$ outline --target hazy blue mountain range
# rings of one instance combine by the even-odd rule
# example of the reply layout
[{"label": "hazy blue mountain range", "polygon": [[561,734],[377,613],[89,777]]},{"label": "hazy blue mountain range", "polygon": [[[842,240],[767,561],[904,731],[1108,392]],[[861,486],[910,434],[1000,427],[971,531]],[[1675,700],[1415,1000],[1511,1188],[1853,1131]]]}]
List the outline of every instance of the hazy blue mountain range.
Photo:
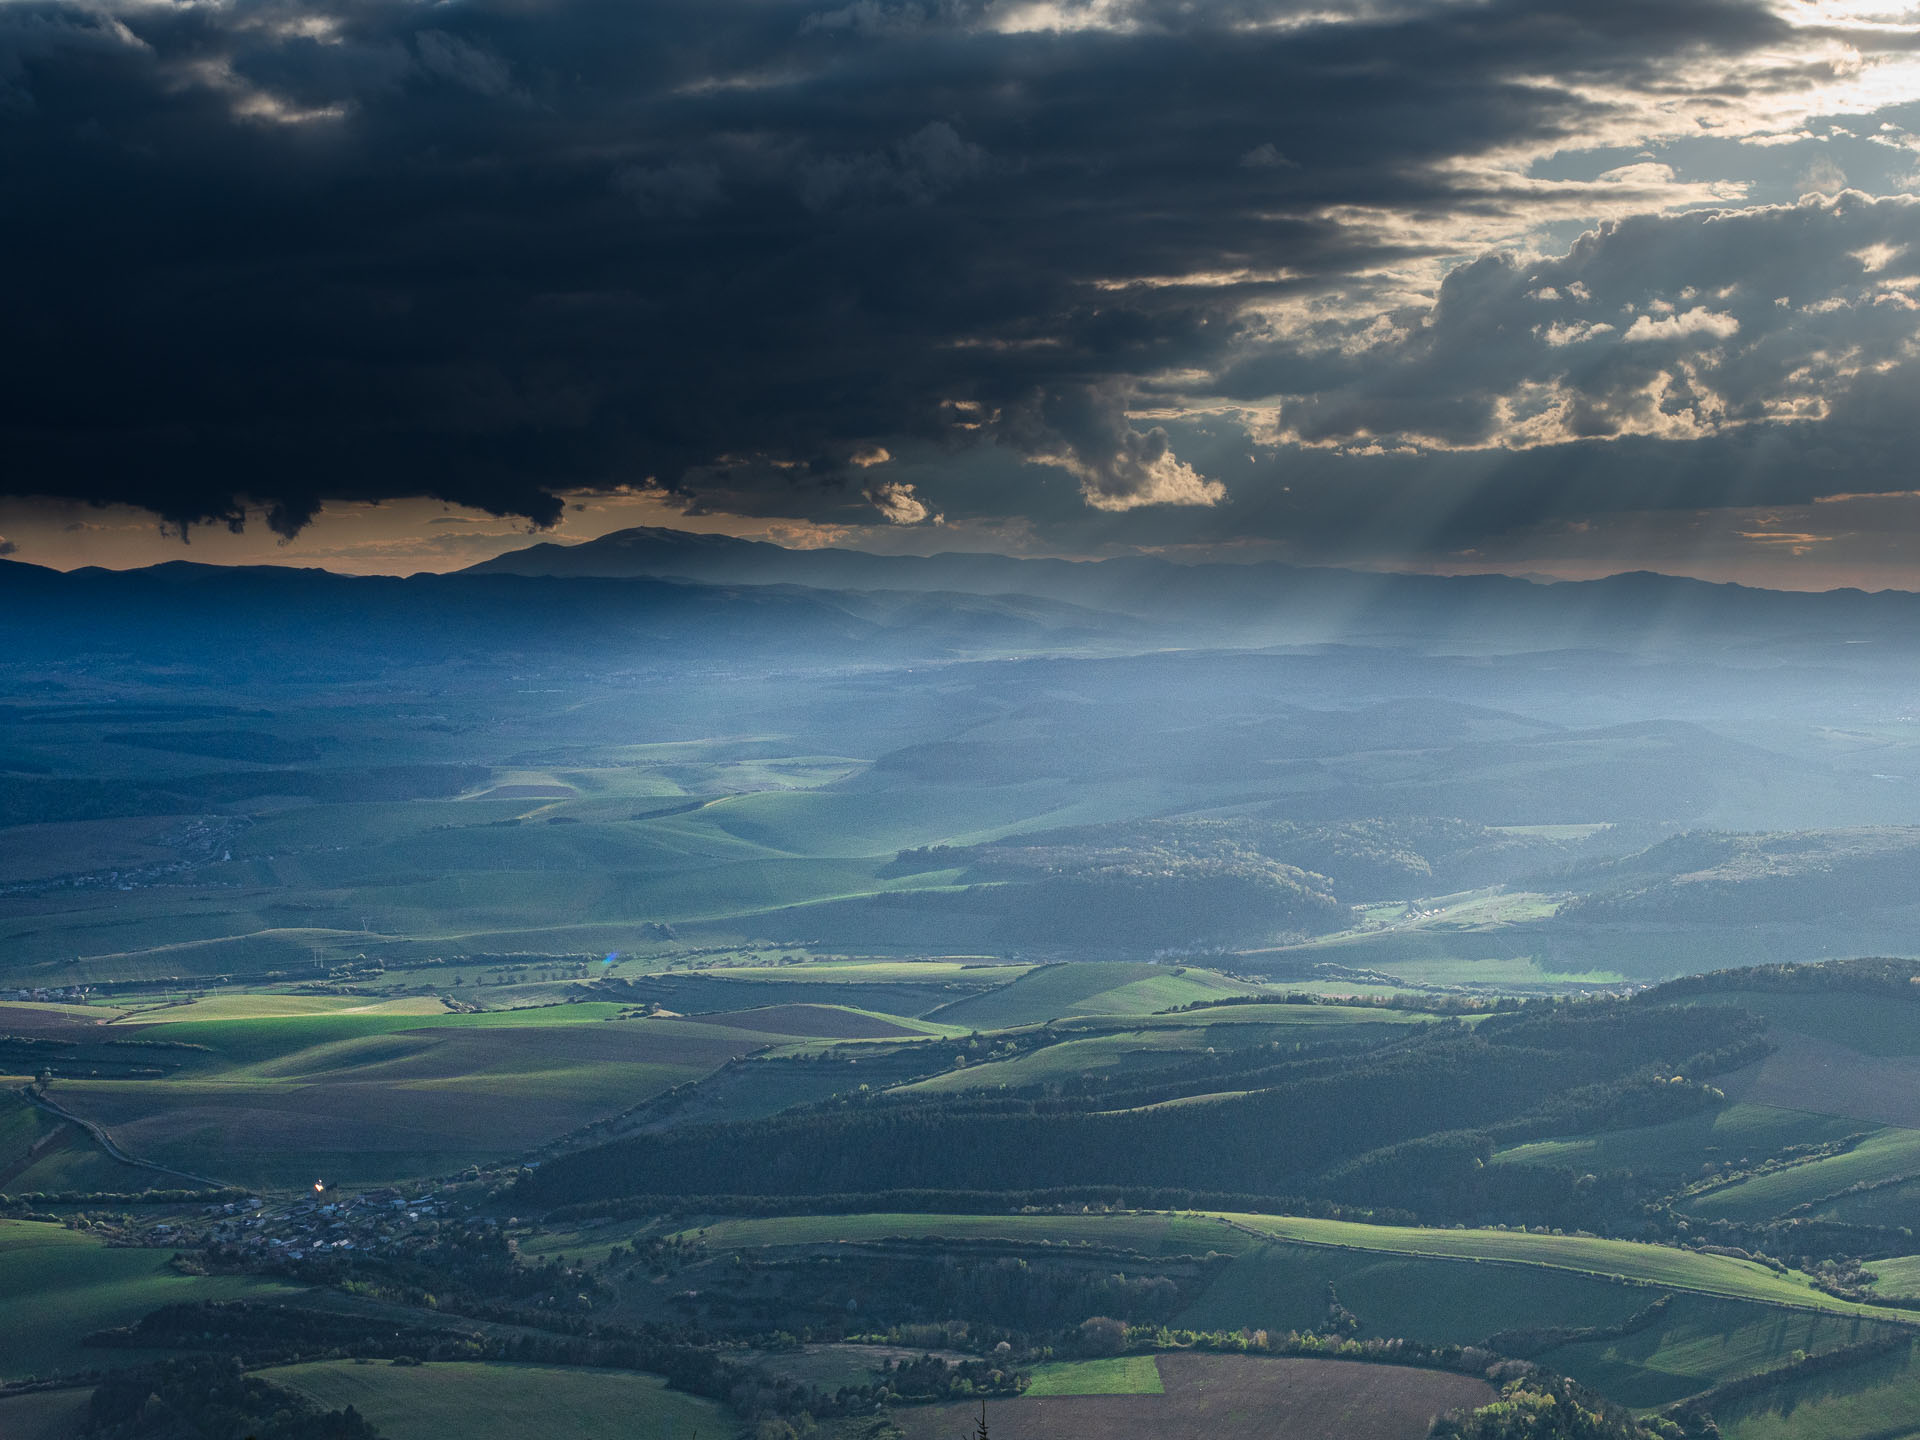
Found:
[{"label": "hazy blue mountain range", "polygon": [[544,542],[482,562],[463,575],[676,579],[723,586],[789,584],[829,590],[906,590],[987,596],[1023,595],[1136,618],[1195,642],[1268,644],[1358,639],[1479,649],[1728,643],[1784,654],[1839,642],[1904,645],[1920,620],[1920,596],[1905,592],[1830,591],[1817,593],[1771,591],[1639,572],[1594,581],[1547,584],[1505,575],[1442,577],[1275,564],[1184,564],[1145,555],[1084,562],[967,552],[905,557],[831,548],[791,549],[759,541],[641,526],[572,546]]}]

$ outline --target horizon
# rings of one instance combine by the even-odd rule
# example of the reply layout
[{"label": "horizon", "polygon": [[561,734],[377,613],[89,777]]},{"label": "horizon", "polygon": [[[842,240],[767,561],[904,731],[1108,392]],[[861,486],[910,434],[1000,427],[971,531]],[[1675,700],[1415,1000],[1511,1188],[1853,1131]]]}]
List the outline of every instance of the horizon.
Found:
[{"label": "horizon", "polygon": [[349,578],[403,578],[454,575],[546,544],[570,550],[636,530],[770,544],[792,552],[837,551],[904,560],[978,556],[1017,561],[1057,561],[1079,565],[1123,559],[1148,559],[1186,567],[1229,566],[1254,568],[1266,566],[1300,570],[1322,569],[1352,574],[1447,579],[1504,578],[1542,586],[1593,583],[1636,575],[1738,589],[1809,595],[1852,593],[1871,595],[1920,595],[1920,577],[1911,588],[1899,585],[1780,583],[1795,576],[1736,577],[1637,567],[1558,575],[1497,569],[1384,568],[1376,566],[1254,557],[1227,545],[1207,552],[1170,554],[1147,548],[1093,555],[1018,553],[987,549],[869,549],[847,541],[789,545],[772,535],[711,530],[697,531],[643,524],[575,538],[536,531],[519,533],[520,544],[505,544],[493,553],[440,568],[384,569],[320,563],[321,557],[274,558],[274,552],[234,558],[210,558],[187,547],[154,558],[144,554],[115,565],[98,558],[76,558],[61,564],[13,552],[0,553],[0,560],[65,573],[88,569],[125,572],[181,564],[213,568],[314,570]]}]

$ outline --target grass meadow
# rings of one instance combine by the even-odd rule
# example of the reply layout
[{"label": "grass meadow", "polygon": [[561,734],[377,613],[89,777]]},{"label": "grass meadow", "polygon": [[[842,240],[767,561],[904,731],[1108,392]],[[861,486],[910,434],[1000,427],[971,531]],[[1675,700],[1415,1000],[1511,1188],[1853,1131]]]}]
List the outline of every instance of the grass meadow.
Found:
[{"label": "grass meadow", "polygon": [[1792,1381],[1718,1409],[1714,1415],[1726,1440],[1832,1440],[1836,1437],[1881,1437],[1898,1440],[1920,1433],[1920,1364],[1911,1350],[1874,1358],[1861,1365],[1828,1374]]},{"label": "grass meadow", "polygon": [[1701,1218],[1742,1220],[1767,1218],[1794,1206],[1830,1197],[1856,1184],[1877,1183],[1920,1172],[1920,1130],[1887,1128],[1877,1132],[1842,1154],[1789,1167],[1689,1198],[1681,1208]]},{"label": "grass meadow", "polygon": [[1891,1297],[1920,1298],[1920,1254],[1872,1261],[1868,1267],[1877,1277],[1873,1287],[1876,1292]]},{"label": "grass meadow", "polygon": [[352,1185],[429,1174],[515,1155],[761,1050],[798,1042],[791,1030],[901,1029],[885,1021],[824,1008],[809,1012],[811,1025],[775,1011],[768,1032],[675,1019],[620,1020],[621,1005],[594,1003],[470,1014],[414,1014],[414,1005],[263,1017],[248,1014],[259,1002],[271,1009],[279,997],[221,997],[204,1003],[233,1018],[148,1022],[128,1032],[207,1047],[208,1055],[183,1073],[161,1080],[59,1079],[49,1093],[59,1104],[106,1127],[128,1152],[181,1170],[246,1184],[310,1184],[316,1176]]},{"label": "grass meadow", "polygon": [[1658,1323],[1625,1337],[1561,1346],[1540,1357],[1542,1363],[1593,1386],[1622,1404],[1640,1407],[1668,1404],[1731,1379],[1748,1376],[1787,1363],[1800,1353],[1813,1354],[1857,1343],[1884,1332],[1884,1327],[1867,1320],[1809,1311],[1786,1311],[1750,1303],[1680,1294]]},{"label": "grass meadow", "polygon": [[453,1434],[467,1440],[635,1440],[693,1440],[701,1433],[717,1440],[737,1430],[737,1422],[715,1402],[667,1389],[664,1379],[643,1373],[500,1363],[457,1362],[402,1366],[335,1361],[275,1368],[262,1372],[263,1377],[303,1393],[330,1410],[352,1405],[388,1440],[444,1440]]},{"label": "grass meadow", "polygon": [[1166,967],[1143,962],[1081,962],[1073,964],[1044,966],[999,989],[955,1002],[928,1017],[943,1023],[987,1030],[1042,1023],[1070,1016],[1146,1015],[1195,1001],[1261,993],[1258,988],[1204,970],[1190,969],[1179,975]]},{"label": "grass meadow", "polygon": [[1030,1397],[1123,1394],[1163,1394],[1164,1388],[1155,1357],[1150,1355],[1129,1355],[1090,1360],[1043,1364],[1033,1369],[1031,1385],[1025,1393]]},{"label": "grass meadow", "polygon": [[0,1433],[8,1440],[76,1440],[83,1432],[88,1413],[91,1389],[77,1388],[0,1398]]},{"label": "grass meadow", "polygon": [[186,1276],[169,1269],[170,1251],[111,1247],[89,1235],[44,1222],[0,1220],[0,1381],[136,1363],[152,1357],[140,1351],[84,1347],[79,1341],[89,1332],[129,1323],[161,1305],[207,1300],[276,1297],[302,1293],[303,1287],[251,1276]]},{"label": "grass meadow", "polygon": [[[695,1232],[715,1246],[792,1245],[903,1236],[963,1236],[1123,1246],[1151,1253],[1240,1253],[1265,1240],[1485,1265],[1490,1285],[1511,1284],[1510,1267],[1535,1267],[1652,1287],[1865,1318],[1899,1321],[1911,1318],[1896,1310],[1841,1300],[1815,1289],[1806,1277],[1792,1272],[1782,1276],[1757,1263],[1630,1241],[1497,1230],[1429,1229],[1271,1215],[1195,1212],[1190,1214],[1040,1215],[866,1215],[747,1218],[718,1221]],[[1236,1234],[1241,1243],[1221,1243]]]},{"label": "grass meadow", "polygon": [[1596,1172],[1623,1169],[1659,1174],[1693,1173],[1709,1161],[1726,1161],[1748,1156],[1759,1159],[1789,1146],[1830,1143],[1872,1127],[1844,1118],[1772,1106],[1738,1103],[1663,1124],[1628,1128],[1569,1139],[1533,1142],[1502,1149],[1494,1162],[1570,1167]]}]

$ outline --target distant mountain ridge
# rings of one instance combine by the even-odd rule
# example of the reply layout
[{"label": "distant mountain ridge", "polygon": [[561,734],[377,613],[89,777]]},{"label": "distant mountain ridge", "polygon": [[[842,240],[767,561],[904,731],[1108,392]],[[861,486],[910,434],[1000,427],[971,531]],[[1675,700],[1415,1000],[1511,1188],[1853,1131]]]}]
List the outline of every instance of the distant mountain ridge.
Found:
[{"label": "distant mountain ridge", "polygon": [[1543,648],[1713,642],[1781,648],[1842,643],[1913,645],[1920,630],[1920,593],[1775,591],[1641,572],[1550,584],[1506,575],[1440,576],[1280,564],[1182,563],[1145,555],[1083,561],[958,552],[913,557],[832,548],[790,549],[768,542],[639,526],[575,545],[543,542],[473,566],[460,574],[615,579],[680,579],[704,584],[804,586],[832,590],[914,590],[1001,597],[1022,595],[1146,621],[1190,643],[1261,644],[1347,640]]},{"label": "distant mountain ridge", "polygon": [[127,571],[88,568],[66,572],[0,559],[0,652],[16,660],[113,655],[162,663],[184,658],[297,666],[355,656],[372,663],[428,664],[451,658],[497,661],[586,656],[622,663],[650,659],[718,663],[734,658],[866,662],[1139,644],[1138,623],[1045,600],[906,592],[838,592],[787,585],[715,585],[646,577],[619,580],[481,575],[345,576],[314,568],[209,566],[181,561]]},{"label": "distant mountain ridge", "polygon": [[889,555],[840,548],[794,549],[763,541],[643,525],[576,544],[541,542],[474,565],[458,573],[582,578],[677,578],[707,583],[798,584],[821,588],[877,588],[1055,595],[1074,584],[1071,573],[1095,562],[1019,558],[988,553],[945,552],[931,556]]},{"label": "distant mountain ridge", "polygon": [[986,555],[886,556],[846,550],[791,550],[765,543],[646,528],[571,547],[542,544],[451,575],[347,576],[313,568],[212,566],[179,561],[127,572],[88,568],[65,573],[0,559],[0,646],[13,655],[275,655],[284,662],[309,652],[367,657],[647,656],[703,662],[737,656],[838,664],[927,659],[1347,645],[1482,657],[1603,652],[1750,667],[1789,664],[1875,672],[1920,658],[1920,595],[1901,592],[1775,592],[1641,573],[1548,585],[1502,575],[1447,577],[1263,564],[1194,566],[1143,555],[1085,562]]}]

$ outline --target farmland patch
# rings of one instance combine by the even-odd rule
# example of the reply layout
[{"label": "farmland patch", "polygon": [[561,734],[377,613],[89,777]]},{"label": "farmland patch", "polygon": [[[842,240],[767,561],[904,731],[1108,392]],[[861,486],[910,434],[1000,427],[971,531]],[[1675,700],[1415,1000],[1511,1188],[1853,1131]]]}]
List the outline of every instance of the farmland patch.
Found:
[{"label": "farmland patch", "polygon": [[207,1300],[280,1297],[298,1293],[300,1287],[251,1276],[188,1276],[170,1269],[171,1250],[110,1248],[95,1237],[48,1223],[0,1220],[0,1380],[138,1363],[152,1357],[141,1351],[84,1347],[79,1341],[92,1331],[128,1324],[161,1305]]},{"label": "farmland patch", "polygon": [[92,1391],[84,1388],[28,1394],[0,1399],[0,1434],[11,1440],[74,1440],[83,1433]]},{"label": "farmland patch", "polygon": [[1920,1364],[1910,1349],[1872,1358],[1863,1363],[1826,1374],[1801,1377],[1716,1409],[1715,1417],[1726,1440],[1868,1440],[1872,1437],[1907,1437],[1920,1432]]},{"label": "farmland patch", "polygon": [[703,1014],[704,1023],[776,1035],[812,1038],[855,1039],[914,1038],[928,1032],[898,1024],[884,1017],[831,1005],[787,1004],[740,1011]]},{"label": "farmland patch", "polygon": [[663,1378],[636,1372],[497,1363],[461,1362],[406,1366],[325,1362],[266,1370],[263,1377],[304,1393],[329,1410],[352,1405],[388,1440],[442,1440],[455,1433],[467,1440],[520,1440],[537,1435],[546,1440],[631,1440],[637,1436],[684,1440],[699,1432],[721,1437],[737,1428],[715,1402],[667,1389]]},{"label": "farmland patch", "polygon": [[[1481,1379],[1442,1372],[1353,1362],[1178,1353],[1158,1356],[1163,1394],[1032,1395],[988,1405],[988,1420],[1011,1435],[1045,1436],[1050,1440],[1268,1440],[1280,1434],[1291,1440],[1423,1440],[1433,1417],[1442,1411],[1488,1403],[1494,1391]],[[896,1409],[894,1418],[910,1440],[947,1440],[964,1433],[978,1406],[950,1404]]]},{"label": "farmland patch", "polygon": [[1154,1355],[1129,1355],[1090,1360],[1061,1362],[1041,1365],[1032,1372],[1031,1384],[1025,1394],[1030,1397],[1061,1396],[1163,1394],[1164,1387]]},{"label": "farmland patch", "polygon": [[1845,1153],[1785,1168],[1690,1198],[1683,1207],[1688,1213],[1715,1219],[1756,1219],[1776,1215],[1791,1207],[1832,1196],[1856,1184],[1873,1184],[1920,1172],[1920,1130],[1890,1128],[1871,1135]]},{"label": "farmland patch", "polygon": [[1741,1097],[1751,1102],[1823,1112],[1871,1122],[1920,1129],[1920,1055],[1871,1055],[1829,1040],[1794,1034],[1780,1035],[1778,1051],[1764,1060],[1744,1087]]}]

